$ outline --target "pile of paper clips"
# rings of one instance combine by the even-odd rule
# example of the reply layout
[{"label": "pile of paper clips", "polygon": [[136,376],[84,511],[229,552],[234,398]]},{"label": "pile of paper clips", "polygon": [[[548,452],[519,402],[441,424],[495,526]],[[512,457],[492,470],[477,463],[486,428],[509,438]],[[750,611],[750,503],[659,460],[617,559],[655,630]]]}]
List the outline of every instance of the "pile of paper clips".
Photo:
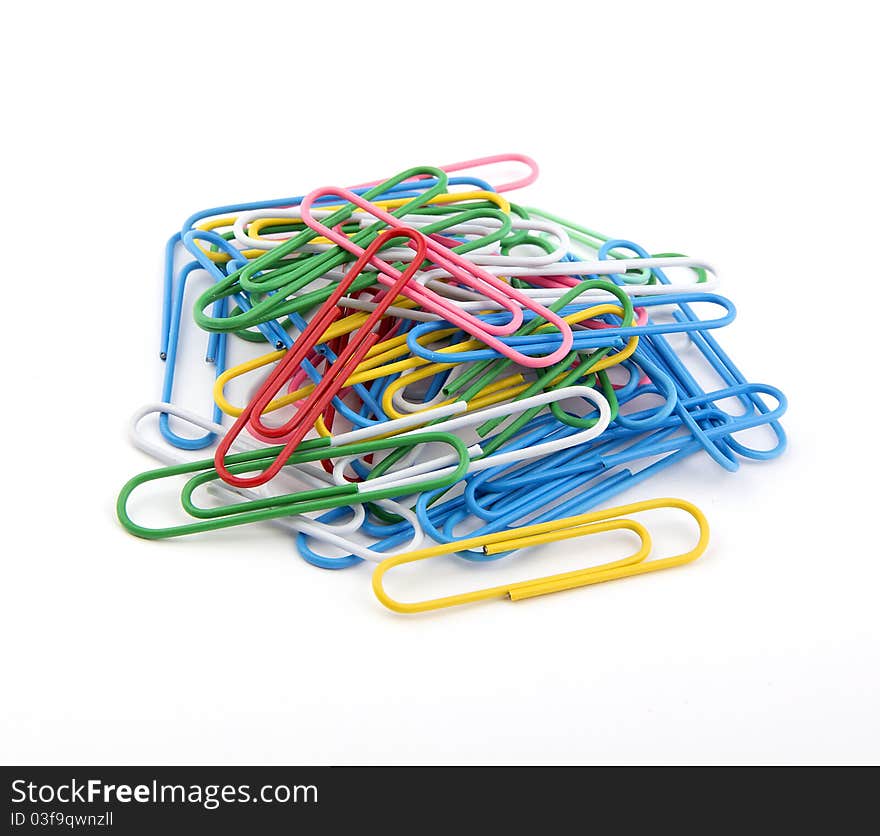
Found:
[{"label": "pile of paper clips", "polygon": [[[167,244],[161,356],[166,365],[162,401],[139,410],[132,423],[132,441],[167,466],[135,476],[121,489],[116,512],[125,529],[142,538],[159,539],[269,521],[291,532],[303,559],[332,570],[374,561],[373,588],[381,603],[399,612],[416,612],[502,596],[515,600],[681,565],[702,555],[709,539],[705,516],[688,501],[664,498],[594,511],[603,502],[700,451],[730,472],[744,459],[767,460],[783,452],[785,397],[776,387],[748,382],[714,337],[736,315],[732,302],[716,293],[715,270],[704,261],[672,253],[650,254],[630,240],[612,239],[539,209],[512,204],[504,195],[536,180],[537,165],[524,155],[506,154],[439,167],[416,166],[383,181],[345,188],[321,188],[298,197],[206,209],[191,216]],[[383,587],[384,574],[393,567],[442,555],[475,562],[496,560],[533,545],[618,529],[634,533],[639,548],[619,560],[542,578],[413,603],[392,600]],[[173,380],[184,323],[188,339],[207,331],[207,358],[216,370],[211,418],[171,404]],[[183,476],[180,504],[191,520],[168,527],[146,527],[131,520],[127,503],[138,485]],[[673,507],[691,514],[698,526],[697,543],[685,553],[657,558],[647,529],[628,515]],[[523,164],[529,169],[520,180],[495,185],[465,173],[498,163]],[[198,272],[211,278],[189,315],[183,312],[187,281]],[[738,434],[756,427],[770,428],[774,439],[771,449],[753,449]],[[232,404],[226,392],[243,375],[252,383],[246,406]],[[233,342],[242,353],[251,342],[264,353],[229,368],[227,361]],[[140,423],[148,414],[157,414],[162,443],[149,440]],[[213,458],[194,461],[187,452],[213,447]],[[710,303],[719,313],[703,319],[694,308]],[[693,365],[695,360],[713,375],[710,385]]]}]

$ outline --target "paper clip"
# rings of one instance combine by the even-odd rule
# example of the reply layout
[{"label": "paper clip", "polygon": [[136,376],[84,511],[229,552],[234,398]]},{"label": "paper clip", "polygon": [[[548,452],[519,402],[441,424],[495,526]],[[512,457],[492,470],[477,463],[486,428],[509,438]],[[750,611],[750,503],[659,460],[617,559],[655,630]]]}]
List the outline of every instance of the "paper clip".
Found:
[{"label": "paper clip", "polygon": [[[419,444],[444,443],[453,449],[449,459],[456,463],[454,467],[441,473],[428,473],[421,480],[404,488],[394,484],[376,487],[349,482],[345,484],[260,498],[221,507],[201,508],[195,505],[193,495],[196,489],[220,479],[211,460],[191,462],[147,471],[132,478],[123,486],[117,499],[116,510],[119,521],[131,534],[146,539],[165,539],[294,515],[393,498],[405,494],[408,490],[419,491],[451,486],[464,475],[473,454],[479,454],[479,446],[467,447],[461,439],[446,432],[426,432],[389,440],[362,441],[337,447],[334,454],[343,456],[367,454],[404,446],[411,447]],[[182,508],[199,521],[158,528],[140,525],[132,519],[127,507],[130,497],[140,485],[176,476],[189,476],[189,480],[184,486],[181,498]],[[279,447],[238,453],[227,457],[227,467],[238,473],[264,469],[279,454]],[[327,456],[330,446],[329,439],[321,439],[304,443],[284,464],[299,464],[317,461]]]},{"label": "paper clip", "polygon": [[[424,538],[417,516],[407,508],[389,499],[376,501],[384,509],[402,518],[411,528],[407,543],[392,551],[372,548],[348,536],[361,529],[365,521],[364,504],[355,504],[338,510],[343,513],[334,515],[334,520],[345,519],[331,524],[322,519],[316,520],[300,515],[292,515],[270,518],[267,522],[290,533],[313,538],[357,556],[358,563],[363,559],[380,560],[402,551],[417,548]],[[154,413],[171,415],[215,436],[223,435],[223,427],[191,410],[173,404],[160,402],[143,406],[131,419],[129,437],[135,447],[169,466],[184,464],[188,461],[183,455],[151,442],[140,430],[140,422],[146,416]],[[212,486],[219,497],[260,499],[266,496],[256,490],[232,488],[221,483]],[[330,476],[322,471],[305,471],[301,464],[297,471],[298,478],[313,477],[320,486],[330,484]],[[256,448],[248,439],[240,438],[239,445],[246,449]]]},{"label": "paper clip", "polygon": [[[694,561],[704,553],[709,541],[708,521],[698,507],[685,500],[673,498],[658,498],[479,537],[469,538],[397,555],[384,560],[376,566],[372,578],[372,587],[378,600],[389,609],[402,613],[417,613],[497,598],[507,598],[514,601],[678,566]],[[640,547],[628,557],[600,565],[521,582],[412,603],[397,601],[389,596],[383,586],[384,577],[388,571],[397,566],[448,554],[453,550],[481,547],[488,553],[511,550],[566,539],[622,529],[633,531],[640,539]],[[682,509],[693,517],[699,527],[699,537],[695,546],[683,553],[664,558],[647,560],[652,548],[650,535],[646,528],[635,520],[623,519],[624,515],[662,508]]]},{"label": "paper clip", "polygon": [[[503,153],[439,166],[441,170],[447,173],[459,172],[469,169],[484,167],[491,165],[509,162],[519,162],[527,166],[529,172],[518,179],[499,185],[494,186],[495,191],[501,193],[525,187],[534,183],[539,174],[539,168],[537,162],[532,158],[526,155],[517,153]],[[365,186],[376,186],[378,181],[361,184],[357,188]]]},{"label": "paper clip", "polygon": [[[165,402],[171,402],[180,341],[182,312],[187,281],[193,271],[201,269],[199,262],[189,262],[179,272],[169,313],[168,329],[163,341],[163,349],[160,356],[165,362],[161,399]],[[182,436],[172,430],[168,413],[161,413],[159,422],[160,432],[168,443],[180,449],[191,450],[202,449],[214,443],[216,437],[213,432],[207,432],[200,436],[191,438]],[[227,341],[227,334],[218,334],[211,337],[213,348],[209,346],[208,360],[215,364],[214,379],[223,373],[225,369]],[[219,405],[213,405],[213,421],[219,423],[223,415]],[[220,313],[225,306],[225,300],[220,301]]]}]

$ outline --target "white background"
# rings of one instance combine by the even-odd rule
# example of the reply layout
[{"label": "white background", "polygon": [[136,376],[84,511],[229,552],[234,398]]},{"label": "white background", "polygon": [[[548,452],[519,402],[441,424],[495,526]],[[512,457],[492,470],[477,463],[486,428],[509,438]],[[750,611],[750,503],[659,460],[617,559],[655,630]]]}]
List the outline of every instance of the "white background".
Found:
[{"label": "white background", "polygon": [[[301,763],[877,762],[880,757],[880,552],[877,547],[877,288],[878,165],[876,29],[862,3],[606,3],[407,3],[14,4],[3,24],[2,206],[5,255],[3,601],[2,760],[9,763]],[[716,262],[740,315],[721,340],[750,379],[778,384],[790,397],[788,453],[729,475],[703,455],[620,499],[678,494],[698,501],[710,518],[714,538],[704,559],[683,569],[514,604],[497,602],[415,618],[386,612],[371,595],[368,567],[328,573],[304,564],[285,535],[269,527],[161,543],[134,540],[115,523],[113,505],[119,485],[149,462],[126,444],[125,425],[134,408],[159,396],[158,313],[162,250],[166,237],[193,209],[375,179],[418,163],[439,164],[507,150],[530,153],[542,164],[541,180],[518,198],[659,251],[683,251]],[[540,550],[548,561],[579,554],[576,542]]]}]

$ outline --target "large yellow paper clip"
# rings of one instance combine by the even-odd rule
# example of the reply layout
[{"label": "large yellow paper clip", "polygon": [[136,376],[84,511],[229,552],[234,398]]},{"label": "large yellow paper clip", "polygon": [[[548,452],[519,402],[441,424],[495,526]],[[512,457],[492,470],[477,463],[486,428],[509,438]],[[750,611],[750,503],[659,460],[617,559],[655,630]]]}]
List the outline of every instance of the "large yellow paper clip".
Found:
[{"label": "large yellow paper clip", "polygon": [[[657,498],[484,536],[460,540],[393,556],[379,563],[373,573],[372,585],[377,598],[389,609],[403,613],[416,613],[496,598],[508,598],[514,601],[678,566],[694,561],[704,553],[709,541],[709,524],[699,508],[685,500],[674,498]],[[640,547],[629,556],[609,563],[521,582],[412,603],[396,601],[387,594],[383,586],[383,578],[390,569],[400,565],[481,546],[487,555],[555,541],[615,530],[630,530],[640,538]],[[699,527],[699,537],[695,546],[688,551],[665,558],[647,560],[653,548],[649,531],[638,521],[622,518],[626,515],[663,508],[684,510],[693,517]]]}]

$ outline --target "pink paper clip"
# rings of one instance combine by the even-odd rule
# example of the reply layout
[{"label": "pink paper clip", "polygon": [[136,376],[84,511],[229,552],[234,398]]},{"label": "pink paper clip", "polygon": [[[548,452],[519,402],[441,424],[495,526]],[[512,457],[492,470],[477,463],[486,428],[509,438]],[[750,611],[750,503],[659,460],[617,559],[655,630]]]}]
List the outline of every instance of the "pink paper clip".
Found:
[{"label": "pink paper clip", "polygon": [[[541,368],[552,365],[567,356],[573,343],[572,329],[562,318],[542,305],[438,242],[427,238],[429,260],[449,274],[455,280],[497,302],[511,314],[511,320],[500,326],[493,326],[460,309],[452,302],[416,282],[411,282],[404,287],[403,293],[427,310],[437,314],[510,359],[527,368]],[[405,228],[402,221],[354,193],[344,188],[326,187],[315,190],[304,197],[300,206],[301,217],[307,225],[326,238],[359,257],[365,250],[338,231],[329,228],[313,217],[310,209],[315,200],[325,196],[338,197],[357,206],[393,228]],[[523,323],[523,308],[529,309],[557,328],[561,335],[561,344],[557,350],[542,357],[532,357],[515,350],[493,336],[510,334]],[[370,264],[380,271],[379,281],[387,284],[399,277],[401,272],[377,255],[370,257]]]},{"label": "pink paper clip", "polygon": [[539,172],[538,164],[534,159],[526,155],[514,153],[503,153],[445,165],[439,168],[448,173],[459,172],[464,170],[506,162],[519,162],[525,164],[529,169],[529,173],[519,179],[493,187],[496,193],[500,193],[525,187],[533,183],[537,179]]},{"label": "pink paper clip", "polygon": [[[517,162],[525,164],[529,170],[528,174],[516,180],[493,187],[495,192],[500,193],[525,187],[535,182],[539,174],[539,168],[537,162],[527,155],[514,153],[503,153],[439,166],[440,169],[447,173],[459,172],[470,169],[508,162]],[[378,180],[356,185],[350,188],[360,188],[378,185],[382,181]],[[421,175],[412,179],[412,181],[429,178],[431,175]]]}]

